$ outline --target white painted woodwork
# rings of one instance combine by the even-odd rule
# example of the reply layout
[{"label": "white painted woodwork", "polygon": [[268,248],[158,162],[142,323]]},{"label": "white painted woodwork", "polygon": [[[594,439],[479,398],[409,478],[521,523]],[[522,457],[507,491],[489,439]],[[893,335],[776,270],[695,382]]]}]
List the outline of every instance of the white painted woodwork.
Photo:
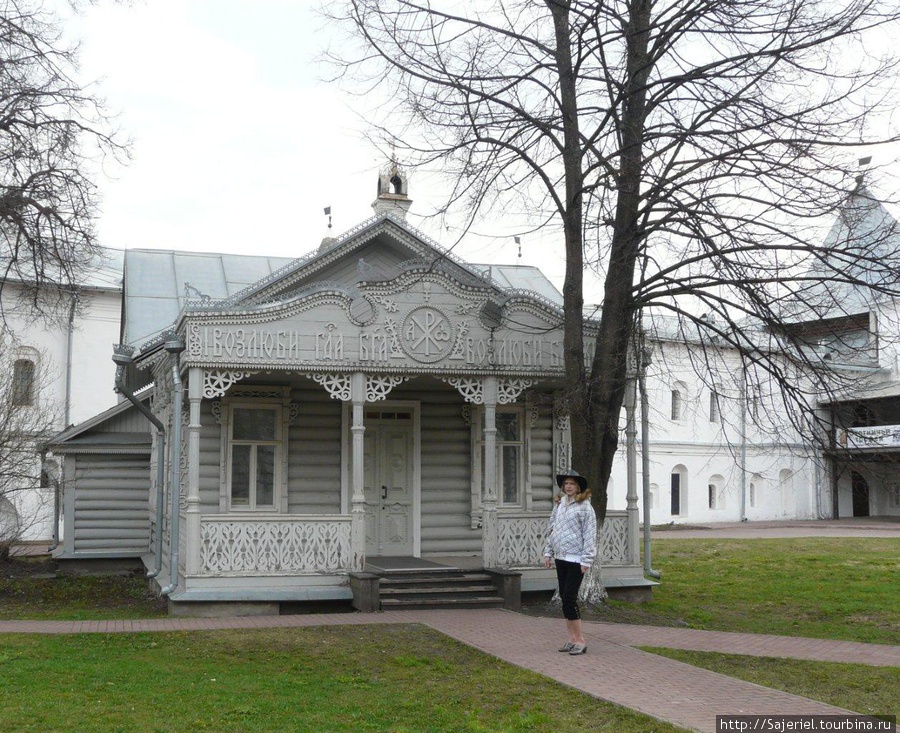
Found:
[{"label": "white painted woodwork", "polygon": [[71,549],[76,552],[102,551],[114,548],[119,551],[143,554],[147,552],[149,543],[148,503],[149,483],[148,457],[144,456],[131,456],[81,455],[72,482],[67,484],[66,490],[73,493],[73,513]]},{"label": "white painted woodwork", "polygon": [[412,410],[408,424],[387,424],[381,420],[366,421],[364,460],[365,527],[366,556],[408,556],[414,553],[414,468]]}]

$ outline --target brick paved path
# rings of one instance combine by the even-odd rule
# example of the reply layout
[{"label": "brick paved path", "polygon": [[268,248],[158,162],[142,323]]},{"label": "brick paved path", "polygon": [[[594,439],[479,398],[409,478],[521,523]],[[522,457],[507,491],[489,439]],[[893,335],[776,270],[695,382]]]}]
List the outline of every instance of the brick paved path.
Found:
[{"label": "brick paved path", "polygon": [[593,696],[651,715],[691,730],[714,732],[716,715],[731,714],[844,714],[848,712],[825,704],[742,681],[636,650],[635,645],[704,650],[742,654],[847,662],[900,667],[900,647],[824,640],[600,623],[584,623],[589,653],[578,658],[556,652],[565,630],[561,619],[538,618],[500,610],[402,611],[377,614],[338,614],[181,619],[175,618],[129,621],[0,621],[0,633],[103,633],[335,625],[358,625],[388,623],[420,623],[510,663],[534,671]]}]

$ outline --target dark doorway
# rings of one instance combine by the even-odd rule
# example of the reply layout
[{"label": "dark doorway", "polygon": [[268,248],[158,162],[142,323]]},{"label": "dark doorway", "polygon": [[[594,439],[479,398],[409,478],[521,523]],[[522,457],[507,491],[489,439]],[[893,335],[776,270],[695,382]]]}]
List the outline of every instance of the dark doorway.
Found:
[{"label": "dark doorway", "polygon": [[865,478],[860,474],[856,472],[851,472],[852,498],[852,509],[854,517],[866,517],[870,516],[869,503],[869,487]]}]

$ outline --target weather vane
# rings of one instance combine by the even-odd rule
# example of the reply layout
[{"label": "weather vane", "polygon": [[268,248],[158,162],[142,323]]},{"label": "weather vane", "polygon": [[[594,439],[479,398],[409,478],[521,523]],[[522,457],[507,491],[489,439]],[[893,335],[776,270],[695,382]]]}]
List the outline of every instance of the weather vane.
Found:
[{"label": "weather vane", "polygon": [[328,218],[328,229],[332,229],[331,208],[332,207],[328,206],[324,208],[324,214],[329,217]]}]

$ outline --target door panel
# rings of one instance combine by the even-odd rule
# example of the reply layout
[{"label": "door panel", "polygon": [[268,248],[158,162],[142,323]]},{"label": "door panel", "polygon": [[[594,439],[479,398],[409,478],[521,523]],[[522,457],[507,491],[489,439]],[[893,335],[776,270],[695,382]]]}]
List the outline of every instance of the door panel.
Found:
[{"label": "door panel", "polygon": [[412,555],[414,548],[413,485],[413,439],[412,426],[400,425],[366,424],[364,480],[366,504],[366,554],[386,556]]}]

